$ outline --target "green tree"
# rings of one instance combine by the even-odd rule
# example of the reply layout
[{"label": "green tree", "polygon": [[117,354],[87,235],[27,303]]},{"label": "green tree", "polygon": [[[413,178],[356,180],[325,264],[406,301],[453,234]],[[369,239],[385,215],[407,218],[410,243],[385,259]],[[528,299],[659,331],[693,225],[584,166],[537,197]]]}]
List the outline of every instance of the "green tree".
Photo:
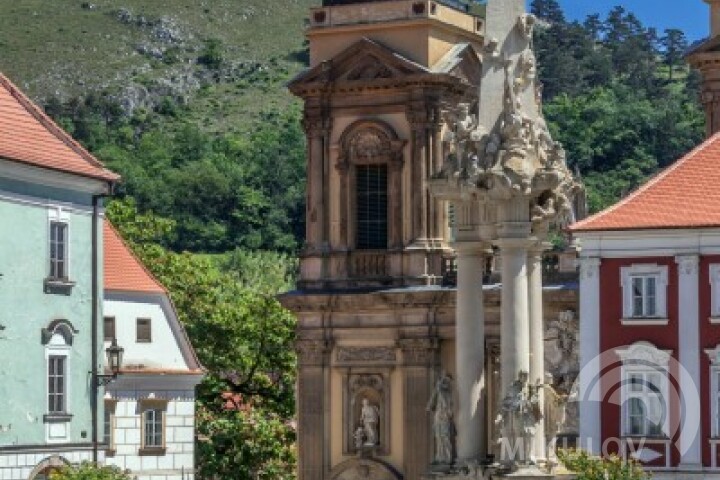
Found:
[{"label": "green tree", "polygon": [[84,463],[77,466],[69,466],[61,468],[58,472],[54,472],[50,474],[50,480],[131,480],[134,478],[127,472],[123,471],[116,467],[112,466],[98,466],[92,463]]},{"label": "green tree", "polygon": [[295,355],[292,347],[295,323],[294,317],[282,307],[270,292],[275,293],[285,286],[286,278],[277,276],[278,284],[273,286],[267,280],[262,288],[247,288],[252,281],[240,272],[236,274],[221,271],[210,258],[186,253],[179,254],[167,250],[153,240],[167,237],[174,224],[151,213],[140,215],[133,200],[110,202],[107,211],[110,219],[142,261],[168,289],[202,364],[207,368],[208,373],[198,390],[198,474],[202,479],[229,478],[240,480],[291,479],[295,468],[295,433],[292,419],[294,412]]},{"label": "green tree", "polygon": [[673,75],[677,67],[684,65],[684,54],[688,47],[688,42],[684,32],[678,29],[666,29],[661,41],[663,48],[663,59],[669,70],[668,75],[671,82],[673,79]]}]

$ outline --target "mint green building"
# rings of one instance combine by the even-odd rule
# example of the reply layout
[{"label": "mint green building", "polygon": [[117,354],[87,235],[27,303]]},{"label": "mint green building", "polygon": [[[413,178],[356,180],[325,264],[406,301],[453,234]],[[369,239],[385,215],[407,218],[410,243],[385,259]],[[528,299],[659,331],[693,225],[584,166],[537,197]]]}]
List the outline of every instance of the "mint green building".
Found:
[{"label": "mint green building", "polygon": [[92,460],[97,451],[97,438],[102,439],[102,401],[94,401],[96,389],[92,371],[101,372],[105,361],[101,330],[93,327],[102,316],[102,198],[109,193],[117,178],[55,125],[6,78],[0,74],[0,245],[0,480],[43,480],[53,468],[68,462]]}]

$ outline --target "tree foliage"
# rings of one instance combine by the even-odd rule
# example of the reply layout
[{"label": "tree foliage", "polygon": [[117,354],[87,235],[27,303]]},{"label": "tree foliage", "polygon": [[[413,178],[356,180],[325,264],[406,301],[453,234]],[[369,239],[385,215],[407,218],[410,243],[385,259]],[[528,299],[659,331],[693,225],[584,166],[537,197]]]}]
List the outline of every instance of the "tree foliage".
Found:
[{"label": "tree foliage", "polygon": [[588,188],[590,210],[594,212],[610,205],[639,186],[660,169],[664,168],[688,151],[701,140],[703,133],[703,117],[698,101],[697,77],[681,64],[681,54],[687,43],[681,32],[670,29],[661,38],[653,28],[647,28],[631,13],[620,7],[613,8],[604,19],[599,15],[590,15],[583,23],[566,21],[557,0],[535,0],[532,4],[533,12],[546,22],[537,29],[535,40],[541,79],[544,85],[545,113],[554,136],[566,146],[570,166],[582,174]]},{"label": "tree foliage", "polygon": [[58,471],[50,474],[50,480],[133,480],[131,474],[113,466],[98,466],[90,462],[75,466],[67,466],[62,468]]},{"label": "tree foliage", "polygon": [[[278,274],[278,284],[273,286],[267,281],[254,287],[242,270],[231,273],[222,271],[211,258],[185,253],[173,253],[154,241],[166,237],[175,227],[174,222],[148,214],[139,214],[133,200],[113,201],[108,207],[108,216],[142,261],[168,289],[201,362],[209,371],[198,391],[198,465],[200,479],[231,478],[240,480],[277,479],[290,478],[294,471],[295,461],[293,416],[294,412],[294,375],[295,357],[292,345],[294,334],[294,319],[271,294],[284,287],[285,276]],[[262,258],[254,255],[254,263],[261,264]],[[271,262],[278,258],[270,256]]]},{"label": "tree foliage", "polygon": [[650,480],[651,476],[645,472],[639,462],[633,459],[625,460],[615,455],[605,458],[598,457],[590,455],[585,451],[579,450],[562,450],[558,452],[558,458],[563,465],[574,474],[574,478],[578,480]]}]

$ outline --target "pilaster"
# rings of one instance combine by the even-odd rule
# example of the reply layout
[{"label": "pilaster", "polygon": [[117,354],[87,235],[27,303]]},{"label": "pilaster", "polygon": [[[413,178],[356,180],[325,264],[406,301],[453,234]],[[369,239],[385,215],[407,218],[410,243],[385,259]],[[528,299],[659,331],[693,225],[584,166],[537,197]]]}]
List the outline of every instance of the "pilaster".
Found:
[{"label": "pilaster", "polygon": [[[699,303],[699,255],[683,255],[675,258],[678,265],[679,305],[679,360],[682,367],[679,373],[679,391],[691,393],[699,391],[699,386],[694,379],[701,379],[700,362],[700,326]],[[697,425],[693,425],[682,423],[681,427],[679,447],[681,454],[680,466],[688,469],[702,469],[702,454],[700,430]],[[688,408],[685,395],[681,393],[681,411],[687,412]],[[692,415],[685,415],[684,419],[692,418]]]},{"label": "pilaster", "polygon": [[325,371],[328,364],[330,348],[325,340],[298,340],[295,345],[298,356],[298,395],[297,399],[299,424],[298,425],[298,448],[299,480],[323,480],[328,460],[326,456],[326,418],[325,411],[330,408],[326,403],[326,391],[329,387],[326,381]]},{"label": "pilaster", "polygon": [[433,436],[429,418],[426,407],[432,393],[433,369],[438,361],[438,340],[430,338],[400,339],[398,345],[402,352],[404,379],[404,400],[403,404],[404,424],[404,474],[407,479],[419,479],[431,461],[432,440]]},{"label": "pilaster", "polygon": [[[427,221],[428,205],[428,196],[425,184],[428,177],[427,161],[428,147],[428,132],[427,125],[428,121],[427,108],[424,101],[414,101],[408,107],[407,116],[411,131],[411,205],[410,212],[412,220],[411,241],[418,246],[427,246],[428,236],[428,225]],[[414,96],[423,98],[424,94],[420,92],[414,92]]]},{"label": "pilaster", "polygon": [[600,337],[602,333],[600,326],[600,304],[601,300],[600,281],[600,273],[601,259],[596,257],[585,257],[579,259],[580,267],[580,337],[579,342],[582,347],[580,351],[579,396],[579,447],[593,454],[599,454],[602,446],[601,429],[601,398],[591,398],[591,392],[597,390],[601,367],[599,358],[600,352]]}]

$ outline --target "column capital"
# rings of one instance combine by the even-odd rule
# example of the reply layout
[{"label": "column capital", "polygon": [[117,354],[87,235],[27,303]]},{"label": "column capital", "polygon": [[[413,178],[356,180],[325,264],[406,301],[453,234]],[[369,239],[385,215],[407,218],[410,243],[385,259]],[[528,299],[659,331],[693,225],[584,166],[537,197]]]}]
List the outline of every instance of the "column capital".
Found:
[{"label": "column capital", "polygon": [[439,347],[437,339],[431,338],[407,338],[398,340],[398,346],[401,350],[403,355],[403,364],[407,366],[420,366],[429,367],[433,365],[435,361],[437,352]]},{"label": "column capital", "polygon": [[330,345],[328,341],[324,340],[314,340],[297,340],[295,343],[295,347],[298,357],[298,364],[301,366],[323,366],[326,362],[327,357],[330,351]]},{"label": "column capital", "polygon": [[503,237],[498,239],[494,243],[502,250],[508,251],[515,250],[526,250],[530,251],[536,243],[532,238]]},{"label": "column capital", "polygon": [[699,255],[695,254],[689,254],[687,255],[679,255],[675,257],[675,260],[678,265],[680,275],[694,275],[698,273],[699,265]]},{"label": "column capital", "polygon": [[580,266],[580,272],[581,278],[587,279],[594,278],[599,276],[599,270],[601,263],[601,259],[598,257],[580,257],[577,261]]}]

